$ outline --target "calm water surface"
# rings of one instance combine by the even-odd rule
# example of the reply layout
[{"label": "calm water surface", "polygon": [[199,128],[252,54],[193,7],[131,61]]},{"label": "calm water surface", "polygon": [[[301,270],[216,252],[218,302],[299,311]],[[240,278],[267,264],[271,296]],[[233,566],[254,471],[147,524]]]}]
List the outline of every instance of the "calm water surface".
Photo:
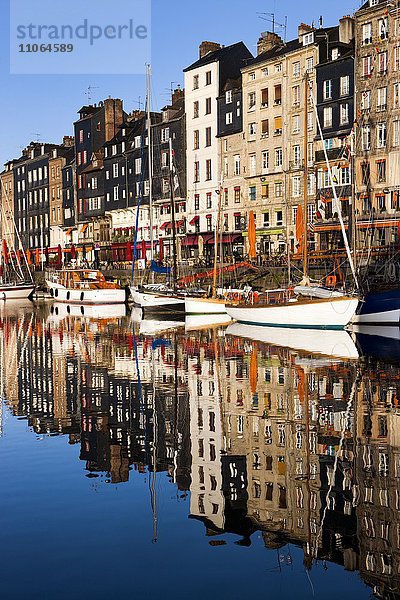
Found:
[{"label": "calm water surface", "polygon": [[287,333],[260,334],[235,326],[206,329],[193,322],[185,324],[142,322],[118,309],[105,309],[99,316],[89,309],[11,304],[0,308],[1,405],[0,424],[1,486],[0,490],[1,598],[161,598],[166,599],[241,598],[398,598],[400,559],[400,376],[397,331],[376,337],[371,329],[354,343],[346,334],[332,335],[330,357],[325,357],[328,332],[285,341]]}]

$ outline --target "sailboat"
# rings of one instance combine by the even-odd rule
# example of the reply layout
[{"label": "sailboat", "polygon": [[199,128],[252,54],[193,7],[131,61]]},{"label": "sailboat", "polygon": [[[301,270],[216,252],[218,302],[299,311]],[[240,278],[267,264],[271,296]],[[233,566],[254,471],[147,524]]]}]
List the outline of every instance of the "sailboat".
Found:
[{"label": "sailboat", "polygon": [[12,216],[14,230],[18,240],[20,249],[17,252],[14,245],[9,249],[6,238],[4,236],[1,244],[0,259],[0,301],[28,299],[34,293],[35,285],[26,254],[23,248],[19,233],[15,223],[12,209],[10,209],[7,191],[1,179],[1,184],[4,200],[1,206],[1,221],[4,226],[0,228],[2,232],[8,234],[9,240],[13,237],[9,229],[4,209],[4,205],[8,205],[8,209]]},{"label": "sailboat", "polygon": [[[241,323],[274,327],[282,327],[312,329],[344,329],[353,318],[359,303],[358,297],[316,286],[311,286],[308,274],[307,217],[308,195],[308,139],[307,116],[305,113],[304,124],[304,205],[302,209],[303,216],[302,237],[300,245],[303,256],[303,280],[301,285],[284,289],[272,290],[262,293],[250,293],[247,303],[243,302],[227,305],[227,312],[232,318]],[[325,145],[323,145],[326,163],[334,198],[336,205],[347,255],[351,268],[356,286],[358,286],[357,276],[344,224]],[[321,139],[323,141],[323,134],[311,86],[306,73],[305,80],[305,111],[307,111],[307,94],[312,101]]]},{"label": "sailboat", "polygon": [[[153,284],[137,286],[131,285],[130,290],[133,301],[135,305],[141,308],[146,312],[183,312],[184,308],[184,299],[178,295],[176,282],[177,268],[177,260],[175,210],[174,194],[173,171],[174,167],[173,162],[172,141],[171,137],[169,141],[170,165],[170,182],[171,204],[172,227],[173,233],[173,256],[174,264],[173,279],[174,277],[173,290],[163,284]],[[151,126],[150,83],[150,68],[147,64],[147,91],[146,95],[147,117],[148,144],[149,154],[149,194],[150,200],[149,204],[150,216],[150,245],[151,265],[152,271],[160,272],[154,260],[153,217],[153,196],[152,192],[153,170]],[[136,226],[135,237],[135,246],[136,248],[137,231]],[[137,209],[139,215],[140,205],[140,198]],[[168,273],[168,268],[163,270]]]}]

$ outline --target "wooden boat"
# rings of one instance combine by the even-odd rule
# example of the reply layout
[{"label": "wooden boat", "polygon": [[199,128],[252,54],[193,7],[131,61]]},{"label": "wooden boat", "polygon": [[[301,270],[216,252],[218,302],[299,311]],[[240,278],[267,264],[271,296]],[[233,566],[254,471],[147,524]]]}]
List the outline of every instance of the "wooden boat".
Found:
[{"label": "wooden boat", "polygon": [[179,296],[164,285],[147,285],[149,286],[137,287],[131,286],[130,290],[133,301],[135,305],[141,308],[146,312],[184,312],[185,308],[185,303],[184,298]]},{"label": "wooden boat", "polygon": [[254,295],[248,304],[227,305],[227,314],[240,323],[274,327],[284,327],[308,329],[344,329],[352,319],[356,311],[359,301],[356,297],[340,295],[333,295],[327,298],[313,298],[296,295],[290,289],[272,290],[258,296],[255,301]]},{"label": "wooden boat", "polygon": [[361,325],[391,325],[400,326],[400,288],[395,289],[368,293],[360,305],[354,318],[353,323]]},{"label": "wooden boat", "polygon": [[71,304],[123,304],[126,300],[126,291],[117,284],[106,281],[104,275],[99,271],[91,269],[65,269],[67,270],[52,272],[46,279],[46,284],[49,289],[51,296],[59,302],[65,302]]},{"label": "wooden boat", "polygon": [[0,300],[5,301],[26,299],[30,298],[34,291],[35,287],[33,283],[19,282],[14,283],[0,283]]}]

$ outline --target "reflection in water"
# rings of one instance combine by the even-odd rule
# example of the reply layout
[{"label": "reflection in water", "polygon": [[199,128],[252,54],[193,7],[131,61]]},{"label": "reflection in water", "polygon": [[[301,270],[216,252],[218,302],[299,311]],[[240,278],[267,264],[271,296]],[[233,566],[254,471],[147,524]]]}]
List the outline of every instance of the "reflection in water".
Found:
[{"label": "reflection in water", "polygon": [[26,418],[36,433],[68,436],[69,443],[80,446],[79,457],[89,478],[105,474],[101,481],[118,484],[129,481],[131,469],[149,475],[155,540],[157,536],[156,474],[164,471],[183,496],[190,491],[190,517],[203,523],[211,547],[227,543],[222,534],[230,532],[239,536],[237,545],[252,547],[254,533],[259,530],[266,548],[278,553],[279,566],[292,564],[291,544],[302,549],[304,567],[332,562],[359,573],[378,598],[395,597],[399,582],[400,556],[400,413],[399,409],[400,371],[396,366],[365,358],[355,362],[352,342],[344,344],[346,359],[290,349],[255,339],[252,332],[240,332],[237,327],[191,330],[195,326],[167,328],[162,332],[153,324],[139,323],[138,318],[109,312],[100,318],[60,309],[15,307],[0,310],[1,394],[13,415]]}]

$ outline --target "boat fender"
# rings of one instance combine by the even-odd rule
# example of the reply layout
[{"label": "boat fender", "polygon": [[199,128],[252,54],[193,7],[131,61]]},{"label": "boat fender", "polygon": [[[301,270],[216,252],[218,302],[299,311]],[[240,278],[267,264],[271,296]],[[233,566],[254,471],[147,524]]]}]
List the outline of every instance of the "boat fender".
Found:
[{"label": "boat fender", "polygon": [[252,292],[251,292],[249,297],[251,304],[257,304],[259,300],[259,293],[256,291]]},{"label": "boat fender", "polygon": [[327,287],[335,287],[337,280],[336,276],[332,275],[326,278],[326,283]]}]

